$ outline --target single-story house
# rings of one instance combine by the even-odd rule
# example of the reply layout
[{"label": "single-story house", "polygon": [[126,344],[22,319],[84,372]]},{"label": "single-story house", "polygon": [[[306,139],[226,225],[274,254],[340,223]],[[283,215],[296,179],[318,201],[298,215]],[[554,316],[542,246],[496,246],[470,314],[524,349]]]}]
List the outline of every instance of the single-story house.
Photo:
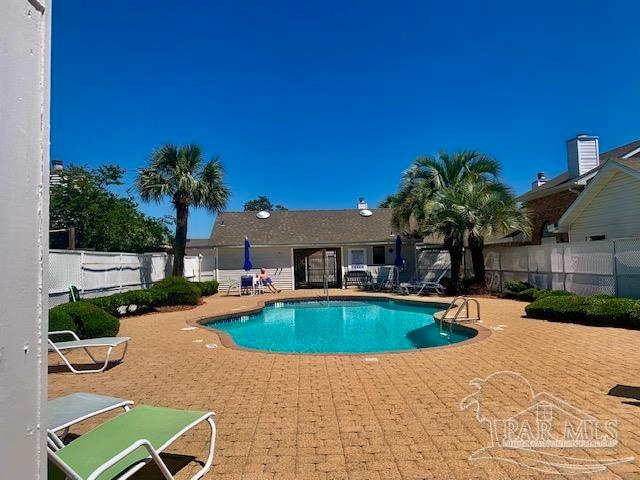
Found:
[{"label": "single-story house", "polygon": [[[559,220],[581,196],[586,186],[599,175],[600,170],[610,162],[636,166],[640,160],[640,139],[604,152],[599,152],[599,140],[597,136],[580,134],[567,142],[567,170],[549,180],[543,172],[539,172],[530,190],[516,198],[524,205],[532,225],[532,233],[530,239],[515,231],[511,236],[493,239],[485,243],[509,245],[557,243],[569,241],[569,231],[565,228],[559,228]],[[626,200],[622,205],[630,206],[630,200]],[[615,187],[615,182],[605,188]],[[577,241],[574,234],[572,241]],[[582,236],[581,242],[587,237]]]},{"label": "single-story house", "polygon": [[[264,212],[223,212],[218,214],[209,239],[188,240],[187,253],[191,255],[203,254],[203,258],[213,258],[210,268],[216,272],[212,275],[222,283],[237,279],[243,274],[244,248],[245,237],[251,242],[252,273],[257,273],[260,268],[266,268],[277,287],[282,289],[321,288],[324,282],[323,254],[326,250],[329,287],[342,287],[344,273],[353,269],[367,269],[375,277],[380,266],[393,265],[395,257],[395,243],[398,232],[392,221],[392,208],[369,208],[361,204],[358,209],[340,210],[291,210]],[[416,269],[416,241],[406,236],[402,236],[403,244],[401,253],[406,265],[399,275],[401,281],[414,278]]]},{"label": "single-story house", "polygon": [[576,242],[606,240],[635,237],[640,239],[640,158],[628,158],[607,161],[587,184],[585,188],[557,222],[558,231],[567,235],[570,242]]}]

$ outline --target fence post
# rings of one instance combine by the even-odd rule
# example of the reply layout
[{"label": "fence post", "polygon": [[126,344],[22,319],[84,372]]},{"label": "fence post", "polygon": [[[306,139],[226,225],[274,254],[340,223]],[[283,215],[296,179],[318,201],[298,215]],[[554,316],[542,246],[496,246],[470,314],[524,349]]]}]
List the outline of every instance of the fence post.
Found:
[{"label": "fence post", "polygon": [[83,250],[80,253],[80,289],[84,297],[85,288],[84,269],[84,258],[85,254]]},{"label": "fence post", "polygon": [[502,252],[502,248],[498,248],[498,262],[499,282],[499,292],[502,293],[503,291],[503,275],[501,258]]},{"label": "fence post", "polygon": [[614,239],[612,242],[612,263],[613,267],[614,285],[614,294],[617,298],[619,294],[619,286],[617,269],[616,246],[616,242]]},{"label": "fence post", "polygon": [[119,293],[122,293],[122,266],[123,262],[122,253],[120,253],[119,256],[118,275]]},{"label": "fence post", "polygon": [[562,243],[562,272],[563,286],[563,290],[566,291],[566,275],[565,258],[566,244]]},{"label": "fence post", "polygon": [[525,246],[525,250],[527,261],[527,282],[531,284],[533,284],[533,282],[531,282],[532,277],[531,272],[529,257],[529,250],[533,247],[529,246]]}]

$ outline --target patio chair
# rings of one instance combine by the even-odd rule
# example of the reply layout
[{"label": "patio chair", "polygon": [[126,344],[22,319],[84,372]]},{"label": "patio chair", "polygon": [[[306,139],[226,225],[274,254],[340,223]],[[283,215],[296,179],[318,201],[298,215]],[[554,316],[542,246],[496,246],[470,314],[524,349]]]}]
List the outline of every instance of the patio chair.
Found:
[{"label": "patio chair", "polygon": [[175,478],[159,455],[185,433],[201,423],[208,423],[211,431],[208,457],[203,467],[189,479],[194,480],[199,479],[210,470],[214,455],[216,428],[213,419],[214,412],[191,411],[149,406],[138,406],[111,419],[75,439],[66,445],[60,446],[50,439],[47,443],[48,464],[48,480],[72,479],[77,480],[127,479],[149,463],[154,462],[166,480],[171,480]]},{"label": "patio chair", "polygon": [[[130,337],[105,337],[80,340],[76,333],[70,330],[62,330],[49,332],[48,345],[48,351],[56,353],[73,373],[92,373],[103,372],[108,366],[113,349],[123,344],[125,345],[121,357],[113,361],[117,363],[122,361],[126,353]],[[90,348],[97,348],[100,347],[107,347],[106,357],[101,367],[96,369],[77,370],[67,358],[64,352],[81,349],[87,354],[96,365],[100,365],[102,363],[91,353]],[[57,335],[69,335],[74,339],[70,341],[55,342],[49,337]]]},{"label": "patio chair", "polygon": [[69,395],[49,400],[47,410],[48,431],[49,437],[60,449],[65,445],[62,442],[68,433],[71,426],[98,415],[121,408],[127,411],[134,402],[130,400],[88,393],[76,393]]},{"label": "patio chair", "polygon": [[371,282],[363,283],[361,287],[366,290],[375,290],[373,291],[389,290],[393,289],[393,274],[394,268],[389,266],[383,266],[379,268],[375,281]]},{"label": "patio chair", "polygon": [[240,296],[244,294],[255,294],[255,277],[252,275],[242,275],[239,282],[237,281],[232,281],[228,287],[227,291],[227,295],[230,295],[232,289],[237,289]]},{"label": "patio chair", "polygon": [[429,270],[423,279],[416,283],[412,284],[409,288],[411,292],[420,295],[424,293],[436,293],[442,295],[445,293],[445,289],[441,282],[441,281],[449,270],[448,268],[442,269]]}]

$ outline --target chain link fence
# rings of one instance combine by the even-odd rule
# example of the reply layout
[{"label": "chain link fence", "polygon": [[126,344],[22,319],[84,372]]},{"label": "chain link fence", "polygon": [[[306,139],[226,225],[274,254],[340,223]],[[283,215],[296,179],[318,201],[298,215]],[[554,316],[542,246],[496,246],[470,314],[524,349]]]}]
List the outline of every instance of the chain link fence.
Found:
[{"label": "chain link fence", "polygon": [[[68,298],[69,289],[72,285],[78,288],[84,297],[93,297],[102,296],[134,289],[146,288],[170,275],[172,267],[172,256],[165,253],[147,253],[141,254],[60,250],[51,250],[49,254],[49,302],[51,306],[66,302]],[[185,256],[184,277],[197,282],[200,278],[200,269],[203,262],[201,256]]]},{"label": "chain link fence", "polygon": [[485,251],[485,264],[488,287],[494,291],[503,291],[505,281],[516,280],[528,282],[538,288],[544,289],[565,290],[582,295],[590,295],[599,293],[631,298],[640,298],[640,239],[622,239],[618,240],[577,243],[568,243],[514,247],[496,247],[486,246]]}]

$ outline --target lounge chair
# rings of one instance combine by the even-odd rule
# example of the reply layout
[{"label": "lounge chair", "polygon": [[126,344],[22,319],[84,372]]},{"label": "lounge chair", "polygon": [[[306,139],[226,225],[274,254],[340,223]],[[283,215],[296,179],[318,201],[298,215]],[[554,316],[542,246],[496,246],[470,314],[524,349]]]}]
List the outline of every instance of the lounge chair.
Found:
[{"label": "lounge chair", "polygon": [[448,268],[444,269],[429,270],[421,281],[414,283],[409,286],[409,291],[418,295],[425,293],[436,293],[441,295],[445,293],[445,289],[441,282],[441,281],[449,270]]},{"label": "lounge chair", "polygon": [[[110,357],[112,350],[120,345],[124,344],[124,349],[122,355],[114,362],[121,362],[126,353],[130,337],[105,337],[81,340],[74,331],[66,330],[49,332],[48,345],[48,351],[57,353],[70,370],[74,373],[95,373],[105,371],[110,361]],[[91,353],[90,348],[96,348],[99,347],[107,347],[106,357],[101,367],[97,369],[76,370],[63,352],[80,349],[84,350],[91,359],[96,365],[100,365],[101,362]],[[70,341],[54,342],[50,337],[57,335],[70,335],[74,340]]]},{"label": "lounge chair", "polygon": [[47,414],[49,436],[60,449],[65,445],[61,442],[68,433],[71,426],[98,415],[121,408],[126,412],[134,402],[130,400],[88,393],[75,393],[63,397],[59,397],[48,401]]},{"label": "lounge chair", "polygon": [[387,290],[392,290],[394,286],[393,276],[394,268],[389,266],[383,266],[379,268],[375,281],[371,282],[363,283],[361,287],[366,290],[372,290],[376,291]]},{"label": "lounge chair", "polygon": [[50,438],[47,445],[49,463],[48,480],[74,479],[72,480],[122,479],[128,478],[147,464],[153,461],[167,480],[173,480],[173,476],[160,456],[162,452],[185,433],[201,423],[208,422],[211,432],[209,453],[204,466],[190,478],[194,480],[199,479],[210,470],[214,455],[216,428],[212,418],[214,412],[191,411],[149,406],[138,406],[111,419],[77,438],[62,447]]}]

